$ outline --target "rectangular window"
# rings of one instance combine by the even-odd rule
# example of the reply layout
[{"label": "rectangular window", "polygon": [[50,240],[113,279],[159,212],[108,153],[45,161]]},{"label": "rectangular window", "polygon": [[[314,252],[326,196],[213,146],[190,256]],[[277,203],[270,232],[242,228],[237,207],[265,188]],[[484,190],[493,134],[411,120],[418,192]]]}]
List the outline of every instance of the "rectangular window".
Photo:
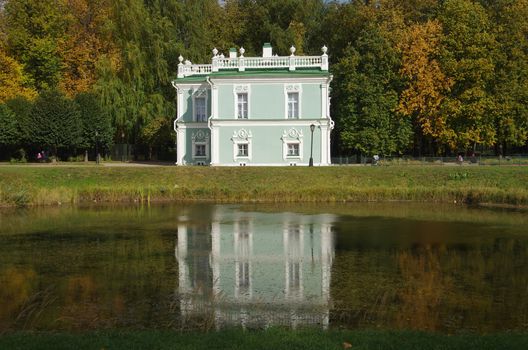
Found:
[{"label": "rectangular window", "polygon": [[299,291],[300,290],[301,282],[300,276],[301,266],[300,262],[288,262],[289,276],[288,284],[289,284],[290,293],[294,293]]},{"label": "rectangular window", "polygon": [[206,145],[204,144],[196,144],[195,147],[195,157],[205,157],[206,155]]},{"label": "rectangular window", "polygon": [[250,283],[250,279],[249,262],[238,262],[238,275],[239,293],[243,294],[247,294],[249,291]]},{"label": "rectangular window", "polygon": [[248,119],[248,94],[246,93],[238,93],[237,96],[237,118],[240,119]]},{"label": "rectangular window", "polygon": [[238,146],[238,149],[237,156],[242,157],[248,157],[249,152],[248,151],[248,144],[246,143],[236,145]]},{"label": "rectangular window", "polygon": [[287,146],[288,147],[287,156],[292,157],[298,157],[299,155],[299,144],[297,143],[288,143]]},{"label": "rectangular window", "polygon": [[299,93],[295,92],[293,93],[289,93],[287,94],[288,102],[288,119],[299,119]]},{"label": "rectangular window", "polygon": [[196,122],[205,122],[207,121],[206,110],[206,101],[205,97],[196,97],[195,100],[195,118]]}]

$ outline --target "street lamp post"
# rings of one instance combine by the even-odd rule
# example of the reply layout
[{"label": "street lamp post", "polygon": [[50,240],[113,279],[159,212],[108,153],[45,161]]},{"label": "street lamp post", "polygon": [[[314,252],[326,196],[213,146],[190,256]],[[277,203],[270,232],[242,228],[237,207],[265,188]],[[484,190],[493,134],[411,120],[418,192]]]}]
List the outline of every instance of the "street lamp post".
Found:
[{"label": "street lamp post", "polygon": [[311,146],[310,153],[309,166],[312,167],[313,167],[313,134],[315,129],[315,125],[313,124],[310,125],[311,135]]},{"label": "street lamp post", "polygon": [[96,164],[99,164],[100,160],[98,146],[98,131],[96,131],[95,134],[95,138],[96,154]]}]

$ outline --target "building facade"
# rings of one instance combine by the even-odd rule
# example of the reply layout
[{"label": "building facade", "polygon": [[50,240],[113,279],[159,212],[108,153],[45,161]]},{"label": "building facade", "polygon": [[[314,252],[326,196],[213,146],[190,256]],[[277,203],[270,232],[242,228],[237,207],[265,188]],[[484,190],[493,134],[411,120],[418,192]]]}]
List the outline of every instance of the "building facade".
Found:
[{"label": "building facade", "polygon": [[329,84],[332,78],[328,71],[327,47],[322,47],[322,56],[295,56],[295,47],[290,48],[291,56],[273,56],[271,45],[265,43],[262,57],[244,57],[244,49],[240,48],[238,56],[235,49],[231,49],[228,58],[214,49],[211,64],[193,64],[179,56],[178,76],[173,85],[177,91],[177,118],[174,123],[174,129],[177,134],[177,165],[243,166],[260,165],[285,166],[309,165],[311,157],[314,166],[330,165],[330,134],[334,124],[330,116]]}]

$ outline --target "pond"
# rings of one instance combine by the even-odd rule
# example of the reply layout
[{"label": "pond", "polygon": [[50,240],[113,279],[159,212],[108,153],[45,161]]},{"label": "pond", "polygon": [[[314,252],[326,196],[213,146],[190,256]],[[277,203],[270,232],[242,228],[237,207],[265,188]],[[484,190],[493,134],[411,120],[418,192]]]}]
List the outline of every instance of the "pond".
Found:
[{"label": "pond", "polygon": [[122,328],[218,329],[233,326],[260,328],[278,325],[290,327],[411,329],[452,333],[460,331],[489,332],[511,330],[528,330],[528,216],[526,211],[479,209],[453,205],[394,203],[363,203],[342,205],[220,205],[198,204],[124,207],[42,208],[0,212],[0,331],[27,330],[76,330]]}]

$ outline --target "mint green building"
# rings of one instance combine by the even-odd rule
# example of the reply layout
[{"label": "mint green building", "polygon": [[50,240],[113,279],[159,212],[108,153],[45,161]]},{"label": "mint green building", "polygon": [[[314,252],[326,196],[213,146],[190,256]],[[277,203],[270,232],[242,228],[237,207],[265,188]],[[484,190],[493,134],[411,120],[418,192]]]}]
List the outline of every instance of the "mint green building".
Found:
[{"label": "mint green building", "polygon": [[314,166],[330,165],[330,134],[334,125],[329,112],[329,87],[332,77],[328,71],[327,47],[322,47],[322,56],[295,56],[295,47],[290,48],[291,56],[273,56],[271,45],[265,43],[262,57],[244,57],[245,50],[240,48],[238,56],[235,49],[230,49],[228,58],[213,48],[212,64],[193,64],[180,56],[177,79],[172,82],[177,91],[177,117],[174,123],[174,129],[177,134],[177,165],[247,166],[284,166],[309,165],[311,157]]}]

